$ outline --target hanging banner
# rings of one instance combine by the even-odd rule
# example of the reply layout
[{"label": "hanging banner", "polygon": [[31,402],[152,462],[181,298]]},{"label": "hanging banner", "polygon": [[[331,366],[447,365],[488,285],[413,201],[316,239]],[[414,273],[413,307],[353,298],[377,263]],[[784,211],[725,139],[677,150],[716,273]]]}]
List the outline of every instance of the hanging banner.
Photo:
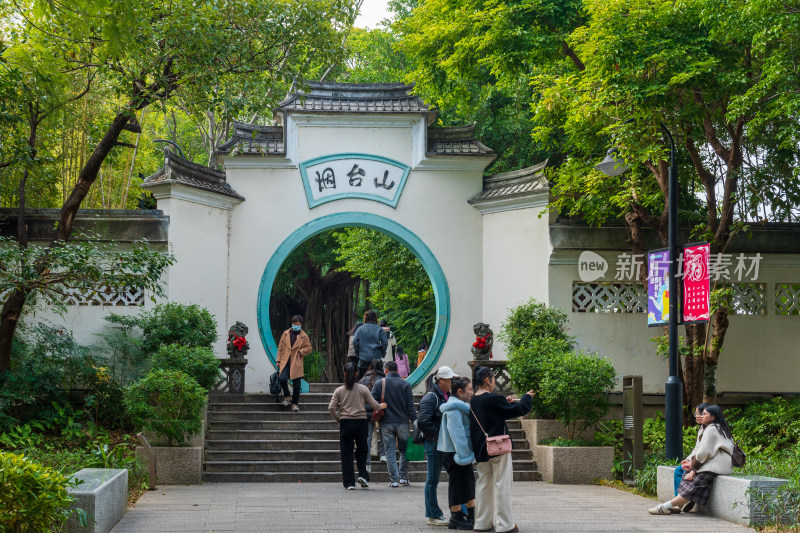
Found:
[{"label": "hanging banner", "polygon": [[669,320],[669,273],[669,253],[668,249],[649,251],[648,253],[648,326],[656,326],[668,324]]},{"label": "hanging banner", "polygon": [[682,302],[683,322],[693,322],[708,321],[710,317],[710,281],[709,272],[710,244],[705,243],[701,244],[685,246],[683,250],[683,298]]}]

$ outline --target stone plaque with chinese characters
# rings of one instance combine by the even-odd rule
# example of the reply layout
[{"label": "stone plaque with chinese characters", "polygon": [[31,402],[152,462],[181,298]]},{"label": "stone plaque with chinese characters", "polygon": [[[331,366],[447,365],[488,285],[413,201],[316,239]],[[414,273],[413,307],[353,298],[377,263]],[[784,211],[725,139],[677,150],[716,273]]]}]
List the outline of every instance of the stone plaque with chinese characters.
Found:
[{"label": "stone plaque with chinese characters", "polygon": [[300,169],[309,207],[310,209],[327,202],[347,198],[353,198],[377,201],[393,207],[397,206],[410,169],[407,165],[378,155],[347,153],[349,154],[334,154],[313,159],[300,163]]}]

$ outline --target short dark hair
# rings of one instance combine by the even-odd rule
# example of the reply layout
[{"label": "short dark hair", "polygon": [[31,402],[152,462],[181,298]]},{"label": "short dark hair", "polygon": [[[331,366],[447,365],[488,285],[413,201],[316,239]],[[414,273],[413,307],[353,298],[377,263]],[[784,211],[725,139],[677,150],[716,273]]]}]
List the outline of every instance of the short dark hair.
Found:
[{"label": "short dark hair", "polygon": [[367,323],[377,323],[377,313],[373,310],[369,310],[365,312],[364,317],[364,322]]},{"label": "short dark hair", "polygon": [[384,367],[387,373],[388,372],[397,372],[398,370],[398,366],[396,362],[394,361],[389,361],[385,363]]},{"label": "short dark hair", "polygon": [[302,316],[298,314],[299,315],[292,315],[290,323],[300,322],[298,323],[302,324],[304,323],[304,320]]},{"label": "short dark hair", "polygon": [[388,325],[388,323],[386,319],[384,318],[383,318],[379,321],[379,325],[383,327],[389,326]]}]

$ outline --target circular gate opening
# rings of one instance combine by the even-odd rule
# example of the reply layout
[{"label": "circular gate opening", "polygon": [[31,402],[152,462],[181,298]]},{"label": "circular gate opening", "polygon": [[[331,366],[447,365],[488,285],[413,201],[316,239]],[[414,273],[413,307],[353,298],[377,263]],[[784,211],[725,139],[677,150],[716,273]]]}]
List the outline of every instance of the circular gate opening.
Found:
[{"label": "circular gate opening", "polygon": [[[317,219],[301,227],[284,240],[270,259],[262,277],[258,301],[258,319],[259,333],[266,352],[272,364],[276,364],[277,346],[276,338],[287,326],[285,314],[290,311],[288,307],[281,309],[281,304],[272,297],[282,290],[276,284],[286,284],[287,265],[292,266],[293,252],[308,246],[308,242],[325,245],[326,240],[335,238],[332,231],[344,228],[363,228],[376,231],[390,238],[407,249],[418,259],[429,279],[435,302],[432,336],[428,352],[424,359],[408,378],[412,385],[417,384],[431,371],[439,357],[447,335],[450,313],[449,292],[446,280],[438,262],[425,244],[411,231],[390,219],[366,213],[341,213]],[[417,345],[404,344],[402,337],[397,340],[409,355],[409,359],[416,361]],[[387,317],[395,331],[399,324],[389,313]],[[350,243],[351,253],[358,254],[358,246]],[[353,321],[353,314],[348,312],[345,321]],[[359,238],[359,231],[352,231],[350,237]],[[363,237],[367,239],[372,232],[362,232]],[[317,331],[314,335],[318,338],[325,333]],[[341,323],[336,326],[342,328]]]}]

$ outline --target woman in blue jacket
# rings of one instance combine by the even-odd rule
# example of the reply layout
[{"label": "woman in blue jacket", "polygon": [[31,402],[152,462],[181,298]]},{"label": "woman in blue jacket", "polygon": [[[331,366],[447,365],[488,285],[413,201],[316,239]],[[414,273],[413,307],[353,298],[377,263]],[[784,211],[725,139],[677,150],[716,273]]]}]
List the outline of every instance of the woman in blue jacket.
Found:
[{"label": "woman in blue jacket", "polygon": [[[461,377],[452,380],[452,394],[446,403],[440,406],[442,417],[437,447],[443,454],[443,463],[448,473],[448,497],[451,514],[448,529],[472,530],[474,522],[475,496],[475,480],[472,464],[475,460],[470,440],[470,408],[469,403],[474,394],[471,382],[468,378]],[[466,505],[467,515],[462,510],[462,504]]]}]

